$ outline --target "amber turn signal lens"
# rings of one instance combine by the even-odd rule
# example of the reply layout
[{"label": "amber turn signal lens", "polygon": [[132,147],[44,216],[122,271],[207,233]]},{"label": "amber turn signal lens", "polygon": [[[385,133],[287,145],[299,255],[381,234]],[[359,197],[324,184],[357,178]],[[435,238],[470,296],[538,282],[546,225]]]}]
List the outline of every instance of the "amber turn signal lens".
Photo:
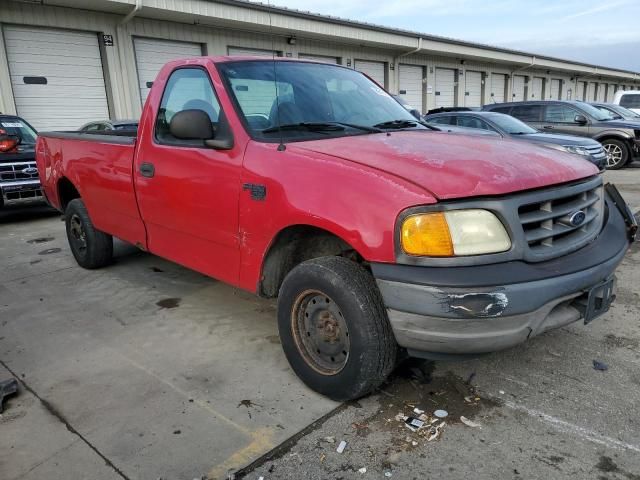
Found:
[{"label": "amber turn signal lens", "polygon": [[438,257],[447,257],[454,256],[453,244],[445,215],[441,212],[435,212],[409,216],[404,222],[401,231],[401,242],[402,248],[405,254]]}]

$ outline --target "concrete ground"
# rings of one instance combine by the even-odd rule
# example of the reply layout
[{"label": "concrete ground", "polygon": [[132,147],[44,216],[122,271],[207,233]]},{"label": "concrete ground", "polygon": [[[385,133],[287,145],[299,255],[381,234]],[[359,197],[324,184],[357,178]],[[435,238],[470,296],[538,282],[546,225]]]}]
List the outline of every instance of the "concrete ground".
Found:
[{"label": "concrete ground", "polygon": [[[239,469],[236,478],[264,479],[437,478],[560,478],[640,480],[640,297],[638,293],[640,248],[633,247],[619,270],[619,297],[611,312],[588,326],[574,325],[543,335],[515,349],[461,362],[410,362],[402,366],[381,392],[341,407],[307,390],[291,372],[278,344],[274,305],[119,243],[116,264],[99,272],[79,269],[70,255],[59,216],[41,209],[0,213],[0,380],[15,375],[22,382],[20,395],[10,399],[0,419],[0,479],[161,479],[226,478],[229,469]],[[438,407],[450,412],[439,438],[430,442],[395,419],[398,413],[410,414],[415,405],[430,414]],[[635,212],[640,210],[640,168],[607,173],[605,178],[618,184]],[[608,364],[608,371],[594,371],[593,359]],[[481,425],[472,428],[460,422],[461,414]],[[348,443],[342,455],[335,451],[341,439]]]}]

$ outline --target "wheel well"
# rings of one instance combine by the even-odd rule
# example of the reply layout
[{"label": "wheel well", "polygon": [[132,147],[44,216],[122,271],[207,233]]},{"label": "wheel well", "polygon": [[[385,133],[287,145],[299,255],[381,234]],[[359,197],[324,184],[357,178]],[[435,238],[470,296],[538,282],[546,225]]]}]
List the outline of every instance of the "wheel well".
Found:
[{"label": "wheel well", "polygon": [[304,225],[289,226],[278,233],[271,245],[263,263],[262,273],[258,287],[258,294],[264,297],[271,298],[277,296],[281,285],[287,274],[297,265],[307,260],[325,256],[343,256],[362,264],[366,263],[360,254],[346,242],[331,232],[315,227]]},{"label": "wheel well", "polygon": [[607,135],[605,136],[597,139],[601,144],[607,140],[616,140],[621,142],[625,144],[630,150],[629,154],[630,152],[632,155],[633,140],[628,138],[618,136],[614,135]]},{"label": "wheel well", "polygon": [[80,198],[80,194],[74,185],[65,176],[59,180],[58,185],[58,197],[60,202],[60,206],[63,212],[65,211],[68,204],[72,199]]}]

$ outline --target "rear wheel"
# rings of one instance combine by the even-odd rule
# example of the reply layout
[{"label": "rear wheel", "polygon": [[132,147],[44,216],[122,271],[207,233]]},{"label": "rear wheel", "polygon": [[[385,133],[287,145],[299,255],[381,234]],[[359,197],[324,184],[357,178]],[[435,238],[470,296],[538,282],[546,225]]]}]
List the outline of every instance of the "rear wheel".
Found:
[{"label": "rear wheel", "polygon": [[107,265],[112,262],[113,250],[113,237],[94,228],[85,206],[81,199],[75,199],[69,202],[65,211],[65,220],[67,236],[71,251],[78,264],[82,267],[88,269],[96,269]]},{"label": "rear wheel", "polygon": [[614,170],[622,168],[628,161],[630,157],[630,151],[627,145],[622,141],[614,139],[607,139],[602,142],[602,144],[606,154],[606,168],[609,169]]},{"label": "rear wheel", "polygon": [[278,320],[280,336],[285,354],[295,373],[312,389],[337,401],[342,401],[360,397],[370,392],[381,384],[394,369],[397,353],[397,347],[378,288],[370,274],[356,263],[341,257],[324,257],[304,262],[293,269],[286,277],[280,291],[278,303]]}]

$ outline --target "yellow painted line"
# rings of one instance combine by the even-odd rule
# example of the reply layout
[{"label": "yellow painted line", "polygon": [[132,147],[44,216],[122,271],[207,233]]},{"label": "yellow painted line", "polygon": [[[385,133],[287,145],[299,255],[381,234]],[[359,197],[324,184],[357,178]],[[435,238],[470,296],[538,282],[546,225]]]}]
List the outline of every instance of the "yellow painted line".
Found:
[{"label": "yellow painted line", "polygon": [[252,441],[246,446],[238,450],[221,463],[213,467],[208,473],[207,478],[211,480],[226,479],[229,469],[237,469],[246,465],[257,458],[271,450],[275,446],[273,442],[274,433],[273,430],[267,427],[263,427],[251,433]]},{"label": "yellow painted line", "polygon": [[176,392],[188,399],[193,398],[195,404],[207,411],[216,417],[237,430],[246,435],[253,438],[255,434],[255,432],[239,424],[225,416],[211,407],[211,405],[203,401],[193,397],[192,395],[173,384],[137,362],[126,356],[120,352],[116,351],[117,355],[132,365],[158,380]]}]

